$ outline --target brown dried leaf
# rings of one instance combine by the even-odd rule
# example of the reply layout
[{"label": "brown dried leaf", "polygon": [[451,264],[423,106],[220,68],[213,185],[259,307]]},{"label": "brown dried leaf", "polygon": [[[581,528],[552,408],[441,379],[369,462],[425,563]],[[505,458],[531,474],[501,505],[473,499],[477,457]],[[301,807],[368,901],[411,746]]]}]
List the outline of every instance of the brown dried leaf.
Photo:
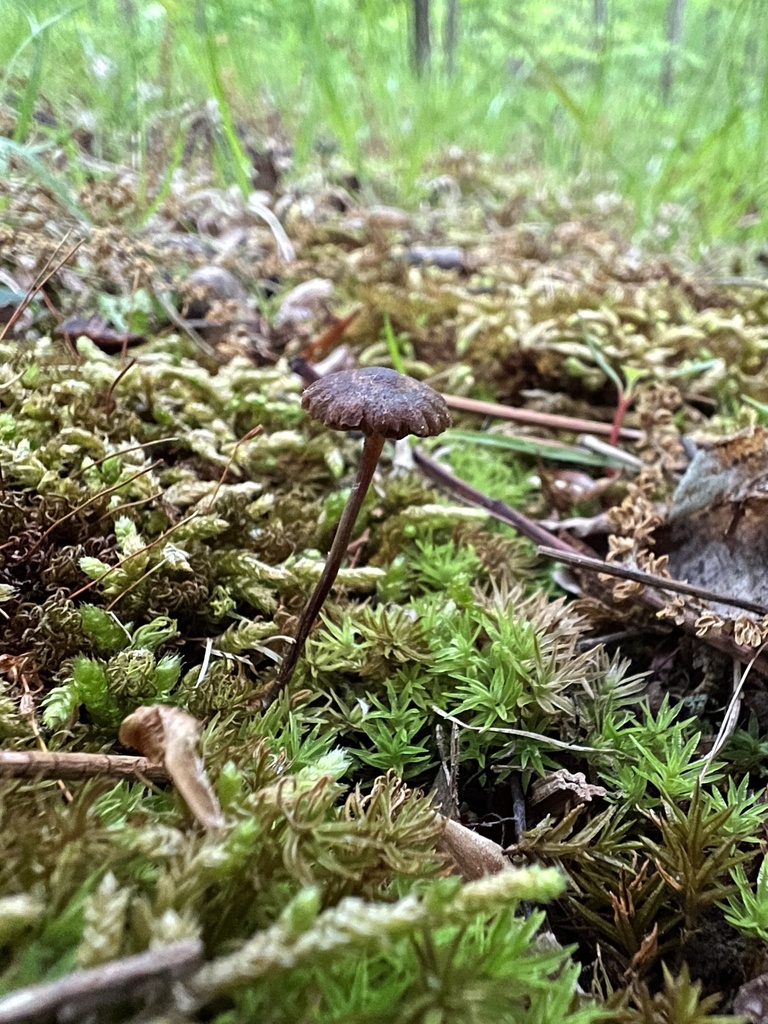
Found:
[{"label": "brown dried leaf", "polygon": [[465,881],[475,880],[489,874],[493,874],[510,867],[510,862],[499,845],[455,821],[438,814],[445,822],[443,833],[437,844],[437,848],[451,856]]},{"label": "brown dried leaf", "polygon": [[201,726],[194,717],[174,707],[157,705],[140,707],[124,719],[119,730],[120,742],[139,751],[150,760],[165,767],[194,817],[207,831],[224,827],[224,817],[197,750]]},{"label": "brown dried leaf", "polygon": [[94,315],[87,318],[73,317],[66,320],[59,324],[54,331],[56,335],[74,338],[85,336],[95,343],[98,348],[107,353],[120,352],[122,348],[134,346],[143,343],[146,339],[143,335],[130,332],[121,332],[112,327],[100,315]]},{"label": "brown dried leaf", "polygon": [[654,963],[658,955],[658,922],[656,922],[652,930],[643,937],[639,947],[631,959],[630,965],[625,974],[625,978],[629,980],[632,975],[641,973]]},{"label": "brown dried leaf", "polygon": [[[752,427],[698,451],[676,489],[667,519],[667,529],[662,541],[669,554],[669,569],[673,577],[737,598],[768,605],[768,534],[764,526],[768,512],[768,428]],[[736,612],[732,607],[713,603],[710,609],[721,618],[739,621],[739,641],[758,647],[762,640],[762,630],[755,618]]]},{"label": "brown dried leaf", "polygon": [[553,814],[560,816],[570,811],[573,806],[590,802],[594,799],[605,797],[607,792],[604,787],[588,783],[583,772],[571,773],[563,768],[538,780],[532,785],[529,800],[531,805],[537,807],[537,812],[543,815]]}]

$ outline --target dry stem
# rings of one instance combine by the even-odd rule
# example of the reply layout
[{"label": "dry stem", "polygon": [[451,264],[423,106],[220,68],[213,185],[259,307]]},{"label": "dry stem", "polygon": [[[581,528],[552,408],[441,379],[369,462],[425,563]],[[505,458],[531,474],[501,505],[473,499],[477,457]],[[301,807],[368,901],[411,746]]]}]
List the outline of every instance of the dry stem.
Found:
[{"label": "dry stem", "polygon": [[165,769],[143,757],[85,753],[65,753],[45,751],[0,751],[0,779],[19,778],[82,780],[95,777],[103,777],[136,781],[146,779],[152,782],[165,783],[169,781],[169,775]]}]

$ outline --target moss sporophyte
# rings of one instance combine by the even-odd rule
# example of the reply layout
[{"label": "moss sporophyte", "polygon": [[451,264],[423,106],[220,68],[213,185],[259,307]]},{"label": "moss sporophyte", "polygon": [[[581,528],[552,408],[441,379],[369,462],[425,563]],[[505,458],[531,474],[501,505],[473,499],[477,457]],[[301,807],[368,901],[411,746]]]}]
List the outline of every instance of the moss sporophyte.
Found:
[{"label": "moss sporophyte", "polygon": [[386,367],[370,367],[333,373],[309,386],[302,397],[302,405],[312,417],[334,430],[362,430],[365,440],[356,480],[338,525],[325,567],[300,617],[293,643],[286,652],[277,677],[264,691],[263,706],[268,707],[289,682],[312,626],[333,584],[350,541],[354,525],[371,482],[386,439],[398,440],[412,434],[421,437],[435,436],[450,427],[450,414],[442,396],[425,384]]}]

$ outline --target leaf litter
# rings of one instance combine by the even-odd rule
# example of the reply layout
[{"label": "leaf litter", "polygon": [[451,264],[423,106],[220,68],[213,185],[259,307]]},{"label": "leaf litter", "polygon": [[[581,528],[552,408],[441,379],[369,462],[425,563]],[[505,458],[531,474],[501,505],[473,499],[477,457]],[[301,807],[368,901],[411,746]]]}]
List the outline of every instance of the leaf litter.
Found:
[{"label": "leaf litter", "polygon": [[[621,202],[548,192],[516,172],[452,153],[440,171],[455,187],[429,192],[417,213],[368,204],[340,169],[289,182],[276,173],[251,197],[216,186],[204,163],[189,163],[142,211],[134,172],[103,164],[78,192],[33,184],[11,151],[0,230],[0,616],[0,728],[3,742],[0,1020],[55,1019],[112,1005],[118,1019],[315,1020],[706,1021],[748,1005],[763,972],[758,875],[765,841],[766,615],[712,599],[709,591],[759,607],[767,603],[763,513],[768,295],[760,283],[635,250],[622,239]],[[437,439],[385,449],[339,575],[289,686],[266,711],[262,702],[323,566],[359,460],[360,437],[331,433],[301,410],[303,384],[335,370],[385,365],[445,393],[455,428]],[[433,790],[445,767],[439,729],[451,721],[451,807],[440,807]],[[148,983],[145,950],[162,950]],[[664,587],[670,578],[690,584],[685,594]]]}]

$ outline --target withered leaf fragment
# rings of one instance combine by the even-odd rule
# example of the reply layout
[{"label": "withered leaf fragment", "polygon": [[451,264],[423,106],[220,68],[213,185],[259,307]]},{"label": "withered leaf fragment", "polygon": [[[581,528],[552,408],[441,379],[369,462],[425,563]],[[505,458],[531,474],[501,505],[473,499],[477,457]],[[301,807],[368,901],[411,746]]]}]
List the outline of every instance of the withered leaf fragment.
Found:
[{"label": "withered leaf fragment", "polygon": [[[674,493],[660,544],[669,556],[669,569],[672,576],[704,588],[763,605],[768,604],[768,532],[765,527],[768,502],[768,428],[751,427],[746,430],[716,441],[698,451]],[[763,637],[759,622],[745,618],[751,629],[742,624],[737,642],[759,646]],[[737,618],[731,607],[713,601],[709,610],[725,620]]]},{"label": "withered leaf fragment", "polygon": [[56,327],[54,333],[59,336],[69,336],[73,338],[84,336],[88,338],[103,351],[109,353],[119,353],[123,347],[130,347],[143,343],[146,339],[143,335],[131,332],[121,332],[111,326],[101,317],[96,314],[87,318],[72,317],[64,321]]},{"label": "withered leaf fragment", "polygon": [[456,821],[439,815],[445,822],[443,833],[437,843],[438,849],[452,857],[464,881],[472,881],[487,875],[497,873],[511,866],[510,862],[499,845]]},{"label": "withered leaf fragment", "polygon": [[201,724],[191,715],[175,707],[155,705],[140,707],[124,719],[119,730],[120,742],[139,751],[151,761],[165,768],[197,821],[207,830],[221,829],[225,824],[222,812],[197,749]]},{"label": "withered leaf fragment", "polygon": [[538,780],[532,785],[529,800],[541,815],[554,814],[561,816],[578,804],[583,804],[606,796],[607,792],[604,787],[588,783],[583,772],[572,773],[565,769],[560,769]]}]

